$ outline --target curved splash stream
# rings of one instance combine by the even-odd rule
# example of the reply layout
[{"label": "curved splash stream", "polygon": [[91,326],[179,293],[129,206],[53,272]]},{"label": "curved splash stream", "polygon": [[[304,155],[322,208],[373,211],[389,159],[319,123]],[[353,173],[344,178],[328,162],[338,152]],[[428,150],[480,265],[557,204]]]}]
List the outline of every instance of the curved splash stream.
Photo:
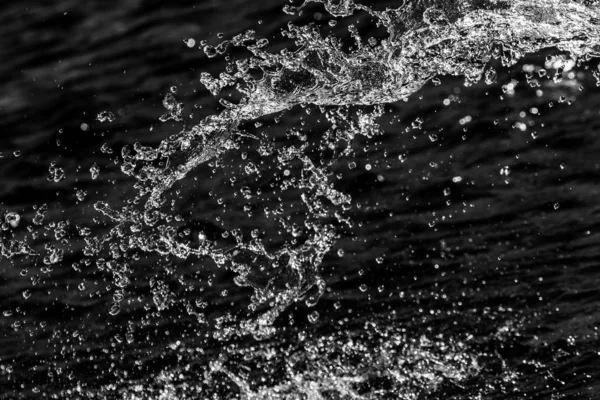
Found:
[{"label": "curved splash stream", "polygon": [[[200,124],[162,141],[156,149],[136,145],[133,150],[124,147],[122,171],[138,180],[138,201],[148,194],[143,212],[127,207],[118,212],[105,203],[96,203],[96,208],[120,224],[110,235],[87,242],[98,251],[104,243],[119,237],[114,232],[127,224],[154,226],[166,215],[158,212],[165,202],[163,194],[199,165],[219,156],[232,146],[237,135],[246,135],[241,128],[242,123],[285,111],[301,103],[320,106],[376,105],[407,99],[437,75],[465,76],[466,86],[483,78],[492,79],[496,72],[486,66],[491,58],[500,58],[505,66],[513,65],[526,54],[553,46],[568,53],[575,59],[586,59],[600,53],[600,10],[574,1],[515,0],[497,1],[444,2],[436,7],[425,1],[407,3],[396,9],[378,11],[350,2],[325,2],[326,9],[337,15],[349,15],[358,10],[372,14],[387,30],[390,36],[376,45],[365,45],[355,33],[356,49],[346,53],[335,37],[325,37],[313,26],[298,27],[290,24],[285,34],[294,40],[300,50],[278,54],[265,53],[261,45],[246,45],[247,40],[237,38],[232,44],[247,47],[255,57],[237,63],[238,71],[215,79],[204,73],[201,80],[215,96],[224,87],[237,83],[236,88],[244,95],[238,105],[221,100],[226,109],[219,114],[207,117]],[[238,248],[232,255],[210,244],[195,248],[178,242],[173,233],[154,235],[143,234],[134,241],[126,239],[143,250],[185,258],[190,255],[209,256],[219,265],[227,265],[238,274],[236,284],[250,286],[256,291],[254,299],[259,304],[275,299],[270,310],[255,319],[241,322],[242,330],[259,338],[273,334],[272,323],[283,309],[300,299],[317,284],[318,293],[306,302],[313,305],[325,291],[325,284],[318,271],[318,264],[336,241],[335,227],[321,222],[328,212],[319,214],[314,202],[318,196],[325,196],[337,207],[350,203],[350,197],[333,189],[325,174],[297,149],[290,148],[290,154],[279,156],[285,162],[295,158],[304,162],[306,179],[304,187],[315,194],[303,199],[313,215],[312,235],[304,245],[293,248],[288,246],[275,253],[268,253],[261,244],[248,245],[238,240]],[[250,277],[263,268],[253,264],[250,259],[261,260],[285,271],[269,279],[266,285]],[[166,118],[180,119],[181,107],[170,94],[163,102],[169,113]],[[249,73],[251,69],[261,70],[264,76],[258,81]],[[279,266],[277,260],[288,256],[287,266]],[[288,282],[282,286],[274,282],[286,275]],[[238,262],[238,254],[245,254],[246,261]],[[356,133],[347,133],[347,141]]]},{"label": "curved splash stream", "polygon": [[[512,65],[524,55],[551,46],[570,53],[574,59],[586,59],[600,53],[600,11],[595,6],[573,1],[548,0],[480,1],[447,1],[436,5],[427,1],[405,2],[400,8],[375,11],[347,0],[325,2],[326,9],[334,15],[347,16],[358,10],[376,17],[390,35],[378,44],[364,44],[355,32],[356,48],[347,52],[335,37],[323,37],[316,27],[310,25],[301,27],[290,24],[285,34],[295,42],[299,50],[272,54],[264,51],[260,40],[251,46],[253,35],[239,35],[227,44],[246,47],[255,57],[237,62],[237,70],[215,79],[203,73],[201,80],[213,94],[234,83],[243,96],[238,105],[221,100],[224,111],[206,118],[199,124],[163,140],[157,148],[136,145],[122,150],[122,172],[137,179],[138,197],[120,210],[102,202],[95,203],[96,209],[117,223],[104,235],[92,236],[85,232],[84,256],[97,256],[108,246],[112,255],[110,260],[98,259],[99,268],[112,271],[118,291],[110,314],[119,313],[124,288],[129,284],[130,262],[121,254],[134,249],[185,259],[190,256],[209,256],[220,266],[226,266],[237,274],[236,284],[253,288],[255,293],[251,310],[271,301],[271,309],[255,319],[243,321],[241,331],[263,337],[273,333],[272,323],[280,312],[293,302],[303,298],[316,286],[317,292],[306,300],[312,306],[325,291],[325,283],[319,274],[319,264],[336,241],[336,229],[325,220],[333,215],[341,223],[349,223],[340,212],[352,202],[349,196],[334,189],[323,167],[315,165],[303,152],[303,148],[289,147],[277,157],[282,164],[298,159],[304,168],[296,188],[306,191],[301,198],[310,211],[305,223],[311,233],[302,245],[285,246],[276,252],[268,252],[258,239],[246,244],[240,237],[236,249],[225,251],[206,239],[197,248],[178,240],[175,228],[169,225],[170,216],[162,210],[165,192],[199,165],[219,156],[233,146],[236,135],[246,135],[241,128],[242,123],[287,110],[297,105],[312,104],[319,106],[376,105],[407,99],[436,75],[465,75],[466,85],[495,74],[485,66],[492,57],[501,58],[504,65]],[[37,252],[23,242],[12,240],[2,243],[2,255],[7,258],[19,255],[38,256]],[[169,113],[160,119],[181,120],[181,107],[170,94],[163,102]],[[51,264],[61,260],[65,252],[58,246],[46,246],[44,263]],[[327,198],[336,210],[320,211],[319,196]],[[40,208],[33,224],[42,225],[46,210]],[[362,116],[366,126],[372,126],[376,113]],[[261,70],[264,76],[258,80],[252,77],[251,70]],[[143,210],[133,206],[148,196]],[[360,130],[345,132],[347,142]],[[264,272],[265,262],[279,272]]]}]

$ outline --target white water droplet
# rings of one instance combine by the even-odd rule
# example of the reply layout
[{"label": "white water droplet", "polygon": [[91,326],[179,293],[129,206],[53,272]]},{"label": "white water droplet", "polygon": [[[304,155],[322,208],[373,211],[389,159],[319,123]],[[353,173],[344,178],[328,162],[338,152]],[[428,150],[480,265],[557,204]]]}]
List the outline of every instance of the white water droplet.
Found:
[{"label": "white water droplet", "polygon": [[310,313],[307,318],[310,323],[315,324],[317,321],[319,317],[319,313],[316,311],[314,311]]},{"label": "white water droplet", "polygon": [[99,175],[100,169],[96,163],[94,163],[90,168],[91,178],[95,180],[96,179],[97,179]]},{"label": "white water droplet", "polygon": [[120,313],[121,307],[120,309],[120,304],[116,303],[113,303],[109,311],[109,314],[113,316],[115,316]]},{"label": "white water droplet", "polygon": [[19,225],[21,218],[19,214],[15,212],[10,212],[6,214],[5,219],[6,223],[10,225],[13,228],[17,228]]},{"label": "white water droplet", "polygon": [[109,111],[103,111],[98,114],[96,119],[100,122],[113,122],[115,119],[115,117],[113,113]]}]

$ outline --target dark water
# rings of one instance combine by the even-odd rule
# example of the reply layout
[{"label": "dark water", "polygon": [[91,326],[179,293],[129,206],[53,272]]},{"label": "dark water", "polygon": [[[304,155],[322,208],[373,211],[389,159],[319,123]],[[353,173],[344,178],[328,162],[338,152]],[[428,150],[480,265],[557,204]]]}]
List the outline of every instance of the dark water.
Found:
[{"label": "dark water", "polygon": [[[110,229],[110,223],[92,207],[97,200],[119,205],[134,197],[133,180],[121,173],[116,161],[124,144],[154,145],[182,128],[177,122],[160,122],[163,96],[175,85],[189,126],[222,108],[198,81],[201,71],[218,75],[227,66],[223,57],[207,58],[197,46],[202,39],[214,44],[250,28],[270,40],[269,52],[290,46],[278,32],[289,21],[325,24],[329,18],[321,5],[311,4],[300,18],[283,14],[279,1],[87,1],[62,1],[50,4],[32,1],[0,5],[0,47],[1,211],[21,214],[19,228],[3,230],[3,242],[14,234],[42,252],[46,243],[62,243],[64,260],[49,267],[35,257],[0,258],[0,398],[305,399],[600,399],[599,216],[600,144],[598,140],[600,90],[590,72],[599,63],[593,59],[565,71],[562,82],[538,77],[539,88],[528,85],[525,71],[542,68],[553,49],[528,56],[510,69],[499,65],[497,83],[465,87],[461,78],[441,77],[442,85],[430,83],[406,101],[385,105],[381,135],[352,141],[355,153],[331,166],[336,189],[353,196],[352,227],[339,227],[340,238],[320,266],[328,289],[315,308],[296,302],[277,317],[277,334],[266,340],[224,335],[224,326],[204,323],[189,309],[202,310],[212,320],[246,308],[252,291],[234,285],[233,273],[201,258],[177,259],[142,253],[132,269],[120,314],[109,314],[115,288],[113,275],[85,259],[75,226],[94,228],[94,235]],[[203,164],[175,188],[173,214],[181,216],[183,227],[230,246],[236,242],[225,231],[259,229],[270,247],[282,243],[280,227],[261,210],[283,205],[291,219],[301,224],[307,211],[301,208],[297,193],[281,193],[273,183],[274,157],[260,153],[261,141],[241,137],[240,147],[222,156],[221,168]],[[325,130],[316,106],[309,115],[300,106],[286,112],[278,125],[263,117],[263,128],[246,127],[278,149],[291,140],[286,131],[302,122],[309,143],[318,143]],[[245,184],[264,193],[251,204],[255,212],[248,218],[238,191]],[[36,227],[37,239],[27,230],[38,206],[48,204],[44,227]],[[252,177],[239,174],[243,152],[265,172]],[[358,24],[362,34],[381,34],[364,14]],[[52,161],[66,173],[60,182],[46,179]],[[117,118],[101,124],[95,116],[108,109]],[[167,285],[170,295],[157,301],[155,285]],[[89,171],[94,162],[101,170],[94,180]],[[347,23],[332,29],[343,37]],[[183,40],[191,37],[197,42],[191,49]],[[234,48],[232,58],[248,56]],[[57,222],[69,219],[70,224],[62,229]],[[379,2],[377,8],[395,3]]]}]

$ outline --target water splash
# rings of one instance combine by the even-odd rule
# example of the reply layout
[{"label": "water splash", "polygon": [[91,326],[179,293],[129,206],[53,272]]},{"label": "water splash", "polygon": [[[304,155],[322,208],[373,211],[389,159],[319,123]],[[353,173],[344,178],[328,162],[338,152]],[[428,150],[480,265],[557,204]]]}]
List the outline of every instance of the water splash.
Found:
[{"label": "water splash", "polygon": [[[3,257],[40,257],[46,272],[65,259],[65,249],[78,248],[89,264],[111,276],[115,289],[108,314],[118,316],[131,284],[132,271],[140,253],[151,253],[169,264],[171,259],[209,259],[219,268],[233,272],[235,285],[252,290],[248,306],[240,313],[210,318],[189,304],[188,313],[196,316],[199,324],[213,324],[212,338],[223,342],[249,334],[264,341],[277,334],[276,319],[291,305],[300,301],[313,308],[326,291],[326,279],[321,276],[320,265],[335,244],[339,227],[354,224],[345,214],[353,205],[351,196],[335,187],[329,168],[341,159],[352,156],[351,143],[357,135],[372,137],[382,132],[377,120],[385,113],[382,104],[406,100],[433,78],[445,75],[464,76],[466,86],[483,79],[490,84],[497,80],[497,72],[488,65],[491,59],[500,59],[504,67],[513,65],[526,54],[551,46],[568,53],[573,63],[595,57],[600,50],[600,13],[596,7],[572,1],[551,0],[406,2],[397,8],[377,11],[349,0],[330,0],[322,3],[331,15],[342,18],[362,11],[376,18],[389,34],[386,39],[368,45],[351,29],[356,44],[348,51],[336,36],[325,36],[314,26],[297,26],[290,23],[284,33],[297,47],[274,55],[265,50],[269,43],[248,31],[214,48],[203,48],[211,58],[226,53],[229,46],[245,47],[253,56],[235,62],[235,67],[215,78],[204,72],[199,81],[215,96],[234,87],[242,98],[236,103],[219,99],[224,110],[191,127],[184,125],[183,104],[176,99],[176,89],[164,97],[165,114],[159,120],[183,124],[182,130],[153,147],[139,144],[121,149],[121,172],[135,180],[136,195],[121,206],[98,201],[93,208],[110,221],[109,227],[97,234],[86,227],[75,227],[78,237],[68,240],[69,220],[45,222],[46,205],[35,210],[29,232],[34,241],[42,228],[54,235],[54,243],[44,243],[44,251],[37,251],[15,232],[24,221],[15,212],[4,213],[3,234],[0,250]],[[263,154],[273,154],[283,177],[278,177],[282,190],[295,191],[306,210],[302,224],[290,222],[279,207],[264,214],[277,221],[286,237],[274,249],[254,234],[250,240],[235,229],[230,232],[236,244],[223,245],[202,235],[196,241],[181,238],[182,219],[173,214],[174,203],[168,201],[174,187],[202,164],[212,162],[216,171],[225,152],[238,150],[243,140],[259,140]],[[400,337],[397,344],[383,333],[381,348],[367,343],[360,349],[355,342],[339,345],[340,337],[328,336],[308,346],[323,363],[317,366],[287,365],[285,383],[259,388],[250,387],[240,373],[221,362],[213,365],[208,375],[222,373],[235,382],[246,398],[283,398],[302,395],[315,399],[326,398],[324,393],[335,391],[349,398],[368,398],[355,388],[376,375],[394,382],[394,390],[407,398],[416,398],[418,383],[434,390],[444,379],[459,382],[478,372],[477,362],[456,341],[451,344],[457,348],[428,352],[427,338],[412,346],[388,348],[408,340]],[[316,158],[307,144],[287,144],[273,151],[263,138],[244,131],[245,124],[301,106],[308,112],[313,105],[330,125],[319,142],[321,153]],[[179,300],[165,281],[155,278],[148,283],[156,312],[168,312]],[[337,358],[335,352],[367,359],[348,372]],[[63,169],[52,163],[48,180],[57,183],[67,179]],[[244,164],[247,176],[265,172],[250,162]],[[559,84],[564,67],[556,60],[554,82]],[[113,122],[114,114],[105,111],[96,118],[101,122]],[[96,162],[89,170],[93,180],[102,176]],[[251,199],[253,191],[247,187],[237,188],[244,198]],[[327,378],[319,377],[320,367],[332,372]],[[289,133],[304,142],[301,130]],[[128,390],[124,397],[136,398],[135,390]],[[302,7],[285,9],[290,13],[301,12]],[[274,351],[272,346],[265,345],[263,352]],[[312,313],[311,322],[317,323],[319,318]],[[77,240],[84,242],[79,247],[71,244]]]},{"label": "water splash", "polygon": [[[105,263],[103,257],[97,266],[113,271],[118,287],[127,287],[128,263],[122,261],[127,251],[136,249],[184,259],[191,256],[207,257],[237,273],[236,283],[255,289],[251,310],[268,301],[274,300],[272,309],[253,321],[245,321],[241,326],[261,337],[261,326],[268,331],[279,312],[317,285],[319,294],[323,292],[324,282],[317,271],[319,263],[335,242],[335,227],[322,222],[334,214],[339,223],[350,223],[343,216],[344,210],[351,206],[351,197],[336,190],[329,180],[326,168],[351,152],[350,148],[322,162],[325,167],[317,166],[305,153],[306,147],[289,146],[279,151],[278,160],[282,167],[296,160],[302,164],[301,175],[291,187],[300,190],[310,216],[305,223],[312,233],[303,244],[269,252],[256,239],[251,245],[239,240],[235,249],[225,251],[206,239],[198,248],[179,241],[174,227],[167,223],[173,218],[165,210],[165,193],[197,167],[238,146],[236,137],[254,137],[241,129],[242,123],[285,111],[295,106],[310,104],[318,106],[378,105],[408,98],[434,77],[442,75],[463,75],[468,85],[485,77],[486,81],[494,81],[495,71],[485,66],[493,58],[500,58],[505,66],[514,65],[523,55],[551,46],[567,52],[573,60],[586,59],[596,54],[600,40],[600,12],[577,2],[551,1],[513,1],[451,2],[433,6],[426,2],[407,2],[398,8],[376,11],[348,0],[336,1],[324,1],[325,9],[336,17],[347,16],[359,10],[374,15],[389,32],[388,38],[373,46],[364,46],[355,31],[356,48],[345,52],[336,37],[323,35],[313,26],[296,26],[290,23],[284,34],[295,42],[298,50],[272,54],[264,50],[264,44],[251,32],[236,36],[216,53],[223,53],[228,45],[247,47],[254,57],[236,62],[237,70],[224,73],[217,79],[203,72],[201,82],[216,96],[223,88],[234,86],[243,96],[237,104],[219,100],[226,110],[163,140],[157,148],[138,145],[123,148],[121,171],[137,180],[135,187],[138,191],[136,198],[120,210],[103,202],[96,203],[94,208],[117,224],[102,236],[85,236],[84,255],[96,257],[109,242],[113,260]],[[324,138],[332,147],[343,141],[349,143],[358,134],[370,136],[378,133],[377,118],[384,113],[381,107],[370,112],[356,111],[353,116],[339,108],[324,114],[332,125]],[[172,91],[165,96],[163,104],[167,111],[159,120],[181,122],[183,106]],[[5,256],[33,253],[13,241],[3,247]],[[48,179],[58,182],[65,178],[64,171],[52,163]],[[110,111],[98,114],[99,121],[112,121],[114,116]],[[90,169],[92,179],[97,179],[101,172],[96,163]],[[261,70],[262,78],[254,78],[250,70]],[[142,209],[132,206],[146,197],[145,205]],[[43,216],[39,211],[33,223],[42,224]],[[333,210],[323,204],[322,198],[329,200]]]},{"label": "water splash", "polygon": [[[146,225],[158,224],[158,211],[164,203],[164,193],[196,167],[218,157],[235,146],[236,136],[245,136],[241,123],[285,111],[296,105],[313,104],[319,106],[376,105],[406,99],[434,77],[442,75],[464,75],[467,86],[483,78],[492,82],[495,71],[486,67],[491,58],[500,58],[505,66],[513,65],[524,55],[551,46],[568,52],[573,59],[586,59],[597,53],[600,36],[600,16],[597,10],[575,2],[551,1],[521,1],[451,2],[436,6],[423,2],[409,2],[398,8],[377,12],[349,1],[327,1],[324,6],[333,16],[346,16],[359,9],[374,15],[389,32],[389,37],[376,46],[364,46],[358,39],[355,50],[346,53],[335,36],[323,37],[315,27],[289,25],[284,34],[296,42],[298,50],[274,54],[266,52],[260,44],[245,44],[255,39],[251,33],[233,40],[232,44],[247,47],[255,57],[237,62],[237,71],[224,74],[217,80],[204,73],[201,80],[214,95],[225,87],[235,85],[243,96],[237,105],[221,99],[225,109],[221,114],[210,116],[197,125],[165,140],[156,149],[135,145],[133,151],[123,149],[123,171],[137,179],[140,199],[147,195],[143,216],[137,212],[117,212],[105,206],[98,209],[121,224],[144,221]],[[294,289],[276,289],[275,276],[271,285],[252,284],[248,277],[251,266],[240,267],[234,260],[232,269],[239,273],[238,281],[254,287],[256,299],[277,298],[273,310],[280,310],[320,280],[317,271],[318,262],[332,245],[334,234],[323,234],[318,221],[313,229],[315,233],[302,248],[284,250],[290,261],[283,268],[296,273],[279,271],[276,275],[287,276]],[[323,170],[302,154],[303,148],[289,147],[278,157],[282,165],[295,158],[303,162],[302,177],[296,187],[305,191],[302,197],[311,214],[324,220],[331,212],[324,209],[319,198],[327,198],[335,207],[351,204],[350,197],[333,189]],[[348,115],[329,115],[332,126],[333,142],[343,140],[349,142],[357,134],[373,135],[380,111],[359,115],[356,124],[347,124]],[[179,257],[200,252],[180,245],[162,235],[162,254],[171,253]],[[168,111],[162,120],[181,119],[181,106],[171,93],[163,101]],[[262,250],[254,255],[268,262],[282,258],[279,252],[270,254]],[[260,320],[259,325],[269,325],[277,313],[273,311]],[[254,79],[250,73],[251,68],[262,71],[262,79]],[[239,243],[240,251],[251,252],[255,251]],[[143,245],[144,250],[152,250],[155,246]],[[218,260],[223,255],[209,253]],[[307,252],[307,247],[320,249]],[[347,152],[328,161],[333,162]]]}]

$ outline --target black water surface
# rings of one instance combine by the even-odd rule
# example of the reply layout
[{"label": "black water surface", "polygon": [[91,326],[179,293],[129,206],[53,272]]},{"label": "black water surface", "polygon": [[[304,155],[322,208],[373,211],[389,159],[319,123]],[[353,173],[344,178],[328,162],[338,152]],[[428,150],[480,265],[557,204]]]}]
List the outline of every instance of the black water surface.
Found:
[{"label": "black water surface", "polygon": [[[597,68],[594,60],[568,71],[560,84],[540,77],[540,88],[527,85],[523,65],[543,66],[550,49],[509,68],[498,67],[498,82],[465,87],[461,78],[441,77],[442,85],[429,84],[408,101],[386,106],[382,136],[355,139],[356,156],[334,164],[335,188],[353,196],[353,227],[340,230],[341,238],[321,267],[329,289],[316,307],[320,317],[314,325],[306,322],[311,309],[298,302],[277,319],[282,332],[266,344],[283,350],[246,375],[250,389],[279,382],[287,357],[316,360],[306,355],[299,334],[313,340],[337,335],[372,345],[392,339],[371,327],[386,326],[425,348],[424,338],[434,338],[447,347],[463,341],[479,367],[459,384],[450,380],[426,390],[413,382],[412,396],[385,392],[393,384],[378,375],[363,382],[357,391],[368,398],[596,399],[600,397],[600,264],[600,139],[600,91],[587,68]],[[278,34],[289,19],[302,23],[328,21],[322,6],[311,4],[300,18],[281,13],[282,1],[154,1],[146,0],[92,1],[4,2],[0,9],[0,210],[18,212],[23,218],[17,233],[24,234],[35,213],[32,207],[48,203],[47,221],[71,220],[67,239],[77,225],[94,226],[98,234],[106,221],[91,206],[100,199],[114,205],[133,197],[133,183],[114,162],[124,144],[153,145],[181,128],[178,124],[160,122],[163,96],[175,85],[190,125],[221,107],[199,82],[200,72],[220,73],[226,67],[223,58],[208,59],[198,47],[202,39],[214,44],[250,28],[270,40],[269,51],[293,46]],[[165,261],[143,254],[134,269],[123,312],[111,317],[112,275],[86,263],[79,249],[73,247],[52,271],[29,258],[0,259],[0,398],[124,398],[139,383],[154,399],[161,390],[173,398],[237,398],[241,389],[225,375],[212,381],[200,372],[208,362],[228,353],[227,346],[261,347],[253,338],[238,338],[223,342],[213,338],[211,331],[186,312],[185,304],[199,297],[180,282],[214,280],[202,293],[212,317],[247,306],[250,291],[234,286],[231,274],[204,260]],[[270,192],[268,177],[241,183],[263,188],[264,198],[253,218],[246,217],[230,181],[242,151],[259,160],[256,143],[242,138],[241,148],[225,155],[220,175],[203,165],[179,186],[177,210],[194,236],[200,231],[217,240],[225,230],[259,228],[276,245],[278,228],[261,216],[260,208],[277,206],[279,194]],[[179,302],[161,313],[152,304],[151,279],[166,281]],[[263,128],[278,147],[287,141],[285,128],[295,126],[305,110],[293,108],[280,123]],[[65,170],[66,179],[57,183],[46,180],[52,160]],[[164,390],[163,372],[177,370],[173,393]],[[100,124],[95,115],[108,109],[117,116],[114,122]],[[39,249],[55,235],[49,228],[35,242]],[[379,34],[363,17],[360,33]],[[196,396],[185,392],[183,382],[203,388]],[[320,125],[314,121],[309,140],[318,141]],[[101,175],[93,181],[88,170],[96,162]],[[406,130],[418,117],[425,121],[420,129]],[[299,200],[290,195],[282,200],[286,207]],[[502,89],[513,80],[518,81],[513,92]],[[194,38],[197,44],[190,49],[183,39]],[[220,196],[230,208],[225,210],[216,203]],[[77,190],[88,191],[84,201],[77,198]],[[232,50],[232,57],[244,57],[243,50]],[[346,38],[342,23],[335,30]],[[323,398],[345,398],[325,393]],[[235,370],[236,358],[227,359]],[[301,211],[291,217],[302,221]]]}]

